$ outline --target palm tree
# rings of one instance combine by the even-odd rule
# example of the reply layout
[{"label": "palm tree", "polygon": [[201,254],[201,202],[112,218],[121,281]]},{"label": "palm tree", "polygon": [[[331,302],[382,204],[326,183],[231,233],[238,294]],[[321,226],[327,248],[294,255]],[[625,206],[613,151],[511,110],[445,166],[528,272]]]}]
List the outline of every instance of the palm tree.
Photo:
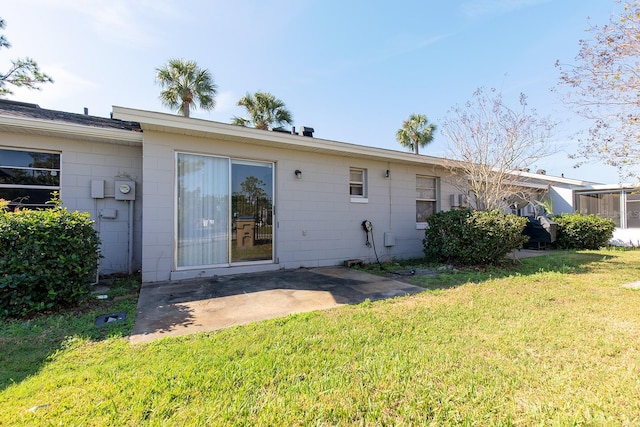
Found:
[{"label": "palm tree", "polygon": [[427,117],[423,114],[419,114],[413,113],[408,119],[403,122],[403,127],[397,130],[396,137],[397,141],[404,147],[414,152],[416,155],[419,154],[419,147],[425,147],[428,143],[432,142],[436,128],[435,124],[429,123]]},{"label": "palm tree", "polygon": [[159,96],[162,103],[172,109],[177,109],[178,113],[186,117],[190,117],[190,108],[198,105],[204,110],[212,110],[215,106],[215,100],[214,98],[217,93],[217,87],[214,82],[209,70],[199,68],[195,61],[187,61],[180,59],[170,59],[164,67],[156,69],[156,82],[161,85],[163,89]]},{"label": "palm tree", "polygon": [[231,124],[242,126],[246,126],[253,124],[255,128],[264,130],[273,129],[274,125],[277,127],[286,123],[291,125],[293,121],[292,114],[286,107],[283,101],[279,99],[267,92],[258,91],[253,94],[248,93],[238,101],[238,105],[246,108],[250,118],[234,117]]}]

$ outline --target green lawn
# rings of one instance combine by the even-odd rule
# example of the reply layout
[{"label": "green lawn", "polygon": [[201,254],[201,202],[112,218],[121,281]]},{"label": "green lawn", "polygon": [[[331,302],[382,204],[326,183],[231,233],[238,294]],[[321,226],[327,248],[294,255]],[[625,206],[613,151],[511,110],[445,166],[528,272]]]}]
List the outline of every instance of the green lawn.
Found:
[{"label": "green lawn", "polygon": [[[520,425],[525,426],[640,425],[640,291],[619,286],[640,279],[640,251],[595,251],[557,254],[524,260],[522,265],[482,271],[447,272],[437,279],[413,278],[429,290],[414,296],[291,316],[215,332],[131,345],[124,336],[131,324],[109,331],[91,325],[101,306],[84,314],[55,316],[5,324],[0,330],[0,425],[115,425],[119,426],[164,425],[326,426],[331,425]],[[118,301],[130,309],[136,297]]]}]

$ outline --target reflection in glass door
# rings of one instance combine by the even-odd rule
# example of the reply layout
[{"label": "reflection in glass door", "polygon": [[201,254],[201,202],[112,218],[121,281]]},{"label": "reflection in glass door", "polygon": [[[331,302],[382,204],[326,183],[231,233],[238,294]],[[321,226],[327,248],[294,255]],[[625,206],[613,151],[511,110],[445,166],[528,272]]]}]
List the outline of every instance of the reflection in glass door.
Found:
[{"label": "reflection in glass door", "polygon": [[232,193],[231,204],[232,222],[231,245],[231,262],[244,262],[273,260],[273,163],[232,160],[231,165],[231,185]]}]

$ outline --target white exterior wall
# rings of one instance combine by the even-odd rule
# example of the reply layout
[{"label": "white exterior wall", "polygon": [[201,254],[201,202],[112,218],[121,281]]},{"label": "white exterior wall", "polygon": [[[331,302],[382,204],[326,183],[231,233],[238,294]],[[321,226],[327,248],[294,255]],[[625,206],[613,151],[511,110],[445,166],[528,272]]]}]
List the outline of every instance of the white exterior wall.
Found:
[{"label": "white exterior wall", "polygon": [[[127,202],[117,201],[113,198],[114,192],[114,181],[117,176],[127,176],[136,181],[138,186],[136,190],[140,191],[142,172],[142,152],[140,147],[120,145],[54,137],[6,133],[0,134],[0,147],[8,149],[29,150],[42,150],[61,153],[61,171],[60,196],[64,206],[72,211],[88,212],[95,223],[95,227],[100,233],[102,257],[100,264],[100,274],[127,272],[128,260],[128,219],[129,212]],[[134,216],[134,270],[139,269],[141,262],[141,197],[137,198]],[[95,199],[91,197],[91,180],[105,180],[105,199]],[[116,219],[101,219],[100,212],[104,209],[117,209]]]},{"label": "white exterior wall", "polygon": [[[373,242],[380,261],[422,256],[422,241],[424,230],[417,229],[415,219],[415,175],[437,176],[435,168],[376,160],[255,145],[248,142],[232,142],[215,139],[191,137],[144,130],[144,208],[142,276],[144,282],[149,282],[283,268],[312,267],[336,265],[350,259],[361,259],[367,262],[376,262],[374,248],[365,246],[366,236],[361,226],[363,220],[367,219],[373,222]],[[175,200],[175,155],[177,151],[199,154],[217,155],[230,158],[272,162],[275,164],[275,225],[274,236],[275,258],[273,264],[258,264],[240,267],[185,270],[176,271],[174,258]],[[349,194],[349,167],[367,169],[367,203],[351,202]],[[455,191],[445,186],[442,192],[442,208],[449,209],[448,194]],[[384,232],[394,233],[395,245],[390,247],[384,245]],[[297,169],[302,170],[302,179],[297,179],[293,173]],[[384,176],[386,169],[390,170],[390,179]],[[315,141],[310,137],[309,145]]]},{"label": "white exterior wall", "polygon": [[174,217],[175,195],[175,158],[173,145],[174,141],[167,135],[160,135],[150,132],[144,132],[143,163],[144,176],[143,195],[144,202],[143,207],[142,268],[142,277],[143,283],[170,279],[170,273],[174,268]]},{"label": "white exterior wall", "polygon": [[556,186],[550,186],[549,195],[550,195],[553,207],[553,214],[569,213],[573,213],[575,209],[574,202],[574,190],[571,188]]},{"label": "white exterior wall", "polygon": [[615,228],[613,238],[609,242],[612,246],[630,247],[640,247],[640,229],[635,228],[625,229],[619,228]]}]

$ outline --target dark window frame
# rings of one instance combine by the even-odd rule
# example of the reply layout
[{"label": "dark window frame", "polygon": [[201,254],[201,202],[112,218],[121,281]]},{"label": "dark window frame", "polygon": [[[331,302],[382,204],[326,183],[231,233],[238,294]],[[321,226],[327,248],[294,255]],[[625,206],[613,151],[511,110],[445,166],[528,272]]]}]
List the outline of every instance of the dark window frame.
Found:
[{"label": "dark window frame", "polygon": [[60,192],[61,174],[61,152],[27,149],[9,148],[1,148],[0,153],[0,197],[9,201],[8,209],[13,210],[20,207],[33,208],[45,208],[52,206],[47,203],[55,192]]}]

